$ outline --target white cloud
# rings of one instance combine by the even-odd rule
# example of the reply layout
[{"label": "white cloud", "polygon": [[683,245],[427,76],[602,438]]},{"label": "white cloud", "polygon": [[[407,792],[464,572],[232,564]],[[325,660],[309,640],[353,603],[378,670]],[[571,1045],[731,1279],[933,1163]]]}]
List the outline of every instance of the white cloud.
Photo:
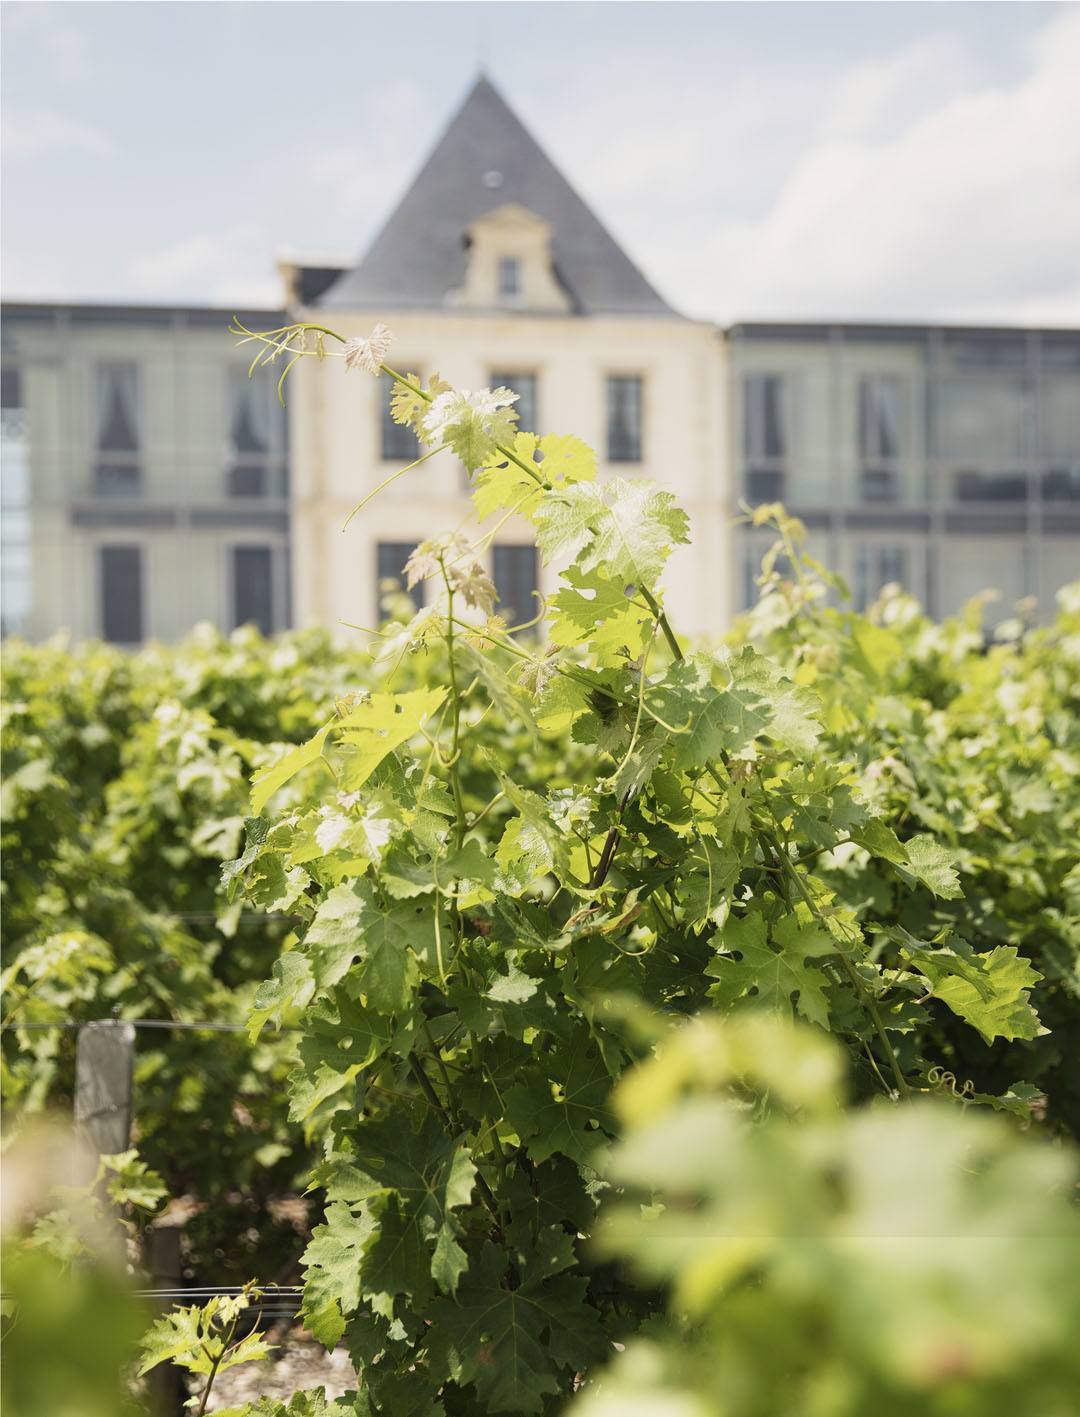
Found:
[{"label": "white cloud", "polygon": [[126,286],[134,297],[151,300],[174,300],[276,306],[282,299],[282,284],[274,268],[272,243],[264,230],[249,224],[191,236],[139,256],[132,262]]},{"label": "white cloud", "polygon": [[69,265],[54,253],[40,250],[18,249],[4,251],[3,272],[5,292],[17,292],[12,298],[30,301],[76,299],[83,298],[86,293],[75,284]]},{"label": "white cloud", "polygon": [[602,100],[586,114],[569,102],[576,123],[554,128],[558,154],[667,295],[689,312],[715,318],[843,316],[1074,322],[1080,318],[1077,264],[1080,237],[1080,8],[1054,12],[1036,35],[1019,76],[1007,83],[982,79],[954,40],[928,37],[883,59],[855,64],[835,73],[775,69],[731,75],[683,76],[682,85],[660,81],[663,112],[636,88],[636,103],[611,101],[612,85],[599,83]]},{"label": "white cloud", "polygon": [[972,68],[956,36],[932,35],[893,55],[854,64],[840,76],[822,117],[822,132],[836,138],[850,137],[864,141],[874,138],[882,140],[938,108],[943,94],[954,93],[974,82]]},{"label": "white cloud", "polygon": [[92,125],[55,112],[37,111],[5,113],[2,130],[2,145],[5,158],[9,160],[39,156],[48,152],[70,153],[75,152],[99,156],[112,156],[116,150],[115,145],[109,137]]}]

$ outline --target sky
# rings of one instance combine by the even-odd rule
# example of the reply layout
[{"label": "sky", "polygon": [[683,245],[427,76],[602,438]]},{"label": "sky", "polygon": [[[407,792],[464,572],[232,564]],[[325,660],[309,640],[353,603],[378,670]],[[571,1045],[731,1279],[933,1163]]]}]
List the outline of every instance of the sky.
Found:
[{"label": "sky", "polygon": [[482,67],[560,167],[662,293],[685,313],[710,320],[827,318],[1080,324],[1080,3],[577,3],[573,0],[478,3],[266,3],[33,3],[11,0],[3,5],[1,289],[5,298],[275,306],[281,299],[278,258],[350,261],[371,241]]}]

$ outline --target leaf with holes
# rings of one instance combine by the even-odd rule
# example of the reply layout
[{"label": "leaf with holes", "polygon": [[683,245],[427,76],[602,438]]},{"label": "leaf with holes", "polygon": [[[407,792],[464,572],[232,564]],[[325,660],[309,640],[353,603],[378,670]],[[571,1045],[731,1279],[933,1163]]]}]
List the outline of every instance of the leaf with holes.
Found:
[{"label": "leaf with holes", "polygon": [[794,1011],[825,1029],[829,1025],[829,1012],[824,990],[827,978],[808,961],[836,953],[836,945],[826,931],[815,924],[804,924],[794,915],[785,916],[770,930],[776,947],[769,944],[766,920],[756,911],[741,918],[729,918],[720,935],[723,952],[708,964],[705,972],[719,981],[707,991],[723,1008],[746,1002],[789,1015]]}]

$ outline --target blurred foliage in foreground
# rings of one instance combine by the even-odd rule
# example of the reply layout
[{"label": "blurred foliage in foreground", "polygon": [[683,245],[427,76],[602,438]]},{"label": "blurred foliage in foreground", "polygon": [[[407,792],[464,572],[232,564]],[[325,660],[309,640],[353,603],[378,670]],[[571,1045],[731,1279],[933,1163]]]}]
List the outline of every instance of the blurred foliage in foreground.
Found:
[{"label": "blurred foliage in foreground", "polygon": [[141,1224],[165,1197],[162,1182],[131,1152],[99,1159],[65,1127],[38,1121],[26,1127],[5,1153],[0,1235],[3,1272],[3,1360],[0,1377],[3,1411],[17,1417],[143,1417],[146,1411],[131,1382],[135,1345],[151,1317],[133,1297],[129,1262]]},{"label": "blurred foliage in foreground", "polygon": [[845,1111],[842,1054],[826,1036],[763,1015],[697,1019],[672,1034],[653,1059],[625,1079],[615,1097],[625,1130],[608,1178],[627,1192],[608,1213],[598,1241],[648,1285],[665,1287],[670,1311],[589,1385],[573,1417],[861,1417],[869,1412],[887,1417],[1010,1417],[1017,1413],[1068,1417],[1080,1388],[1080,1227],[1072,1195],[1078,1175],[1075,1151],[1027,1142],[1002,1118],[928,1099],[899,1108],[880,1103]]}]

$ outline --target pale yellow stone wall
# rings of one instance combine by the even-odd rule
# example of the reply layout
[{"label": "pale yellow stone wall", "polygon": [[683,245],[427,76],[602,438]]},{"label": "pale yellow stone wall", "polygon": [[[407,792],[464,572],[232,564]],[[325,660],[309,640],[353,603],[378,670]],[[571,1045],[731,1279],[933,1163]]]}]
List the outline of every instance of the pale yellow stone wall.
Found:
[{"label": "pale yellow stone wall", "polygon": [[[575,433],[598,452],[601,475],[651,479],[673,492],[691,517],[695,544],[676,551],[665,579],[670,610],[679,628],[692,635],[716,634],[731,620],[734,580],[725,458],[723,344],[711,325],[679,320],[383,311],[333,315],[332,326],[346,336],[365,334],[380,319],[395,333],[390,362],[402,372],[440,373],[456,387],[472,390],[488,386],[494,372],[532,373],[537,379],[538,433]],[[408,474],[381,493],[342,531],[351,508],[399,465],[381,460],[379,386],[370,376],[345,369],[342,360],[304,361],[294,370],[290,395],[294,608],[297,624],[373,624],[377,620],[375,555],[378,541],[415,542],[454,529],[471,514],[462,467],[448,452]],[[644,416],[643,462],[606,462],[606,378],[612,374],[636,374],[643,378]],[[508,524],[497,539],[508,542],[530,541],[529,526]],[[541,591],[554,590],[555,569],[541,568]]]}]

